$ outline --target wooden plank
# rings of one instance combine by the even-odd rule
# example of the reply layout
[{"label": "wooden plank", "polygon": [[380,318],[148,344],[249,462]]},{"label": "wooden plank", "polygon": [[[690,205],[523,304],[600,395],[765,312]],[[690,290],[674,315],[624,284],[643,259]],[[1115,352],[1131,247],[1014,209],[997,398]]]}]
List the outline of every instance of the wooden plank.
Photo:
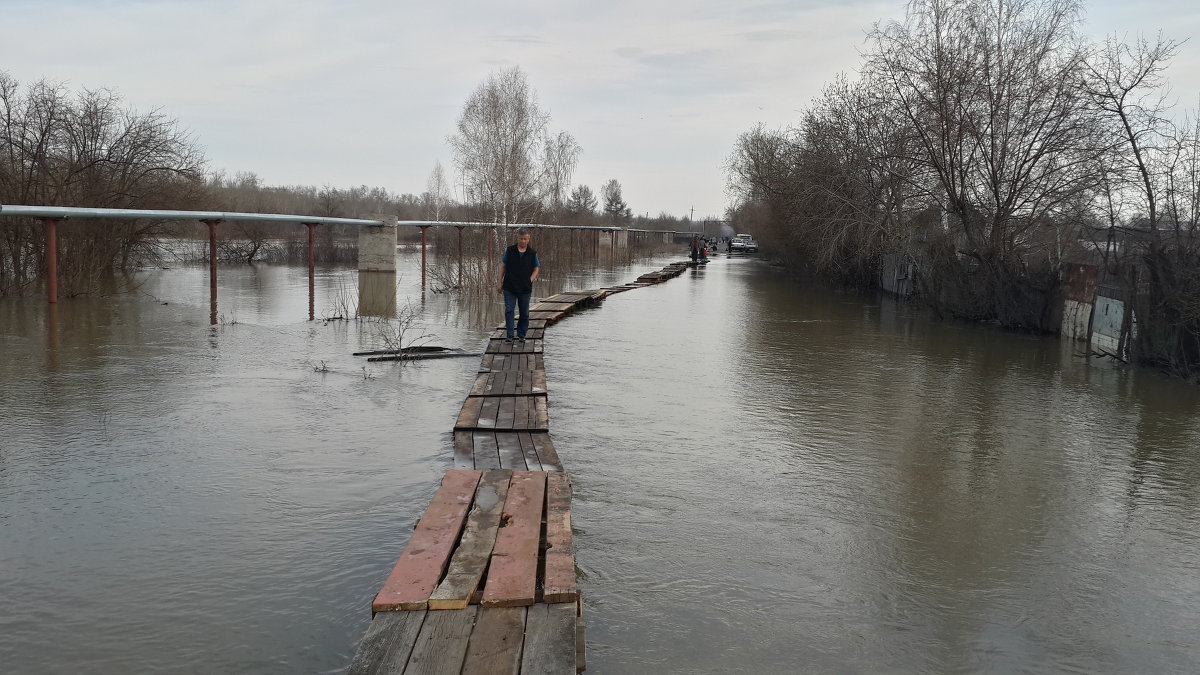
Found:
[{"label": "wooden plank", "polygon": [[477,610],[476,606],[469,606],[465,609],[429,612],[419,634],[406,668],[403,672],[407,675],[458,675],[464,662],[469,640],[474,627]]},{"label": "wooden plank", "polygon": [[491,558],[482,600],[483,606],[531,606],[535,602],[538,571],[538,557],[542,526],[542,515],[545,496],[546,476],[545,472],[514,471],[504,508],[500,531]]},{"label": "wooden plank", "polygon": [[530,428],[530,412],[531,407],[529,398],[527,397],[515,400],[514,422],[513,429],[525,430]]},{"label": "wooden plank", "polygon": [[495,375],[490,373],[479,373],[472,387],[468,392],[468,396],[483,396],[488,392],[494,380]]},{"label": "wooden plank", "polygon": [[521,658],[525,630],[527,609],[523,607],[489,607],[478,610],[476,626],[470,640],[461,675],[515,675],[520,672]]},{"label": "wooden plank", "polygon": [[534,433],[530,436],[534,446],[540,463],[545,471],[563,471],[562,465],[558,455],[548,433]]},{"label": "wooden plank", "polygon": [[[545,330],[544,328],[530,328],[527,332],[526,337],[529,339],[543,339]],[[506,337],[505,330],[501,328],[494,331],[489,337],[491,339],[502,339]]]},{"label": "wooden plank", "polygon": [[515,420],[515,408],[518,397],[510,396],[493,398],[497,403],[497,412],[495,422],[495,428],[499,429],[510,430],[514,428]]},{"label": "wooden plank", "polygon": [[521,669],[521,674],[549,674],[566,675],[576,673],[576,623],[575,606],[567,603],[553,604],[540,603],[528,608]]},{"label": "wooden plank", "polygon": [[[531,313],[531,318],[529,322],[529,329],[544,329],[547,325],[544,319],[534,318]],[[497,329],[502,330],[506,329],[505,323],[500,323],[497,327]]]},{"label": "wooden plank", "polygon": [[347,675],[373,675],[377,673],[402,672],[409,659],[427,613],[426,611],[406,611],[402,612],[383,612],[374,617],[365,636],[359,644],[351,664],[346,672]]},{"label": "wooden plank", "polygon": [[500,461],[494,433],[487,431],[476,431],[473,435],[473,456],[476,469],[502,469]]},{"label": "wooden plank", "polygon": [[515,433],[509,432],[496,432],[496,439],[502,468],[516,470],[528,470],[520,442]]},{"label": "wooden plank", "polygon": [[546,470],[541,463],[532,439],[530,432],[520,432],[516,434],[520,444],[528,469],[534,471],[544,471]]},{"label": "wooden plank", "polygon": [[545,370],[540,369],[538,370],[526,371],[532,374],[529,376],[529,394],[546,394],[548,391]]},{"label": "wooden plank", "polygon": [[481,361],[480,372],[527,371],[544,370],[544,356],[541,352],[530,354],[486,354]]},{"label": "wooden plank", "polygon": [[546,546],[542,588],[545,603],[575,602],[578,598],[572,531],[571,513],[570,509],[572,490],[567,474],[559,472],[547,474],[546,503]]},{"label": "wooden plank", "polygon": [[544,397],[534,397],[532,401],[536,409],[534,413],[535,417],[535,421],[527,428],[531,430],[549,431],[549,422],[547,402]]},{"label": "wooden plank", "polygon": [[483,403],[483,399],[468,397],[465,401],[455,424],[455,430],[468,430],[478,427],[478,421]]},{"label": "wooden plank", "polygon": [[523,354],[540,353],[544,352],[544,344],[542,340],[538,339],[526,339],[524,342],[518,341],[510,343],[502,339],[496,339],[494,338],[490,340],[485,353],[490,354]]},{"label": "wooden plank", "polygon": [[450,470],[445,475],[429,506],[418,522],[412,535],[384,584],[372,603],[373,612],[426,609],[428,597],[442,577],[465,521],[466,515],[482,473],[474,470]]},{"label": "wooden plank", "polygon": [[475,467],[473,450],[474,450],[473,432],[465,431],[456,431],[454,434],[454,463],[456,469],[474,469]]},{"label": "wooden plank", "polygon": [[572,312],[576,307],[576,302],[554,302],[544,301],[530,307],[531,312],[538,311],[549,311]]},{"label": "wooden plank", "polygon": [[489,470],[484,472],[476,491],[474,501],[463,534],[450,562],[445,577],[429,598],[428,608],[435,610],[456,609],[465,608],[480,585],[497,537],[501,516],[511,477],[511,470]]},{"label": "wooden plank", "polygon": [[474,428],[482,429],[496,429],[496,419],[499,405],[497,397],[481,397],[476,399],[482,402],[480,406],[480,413]]}]

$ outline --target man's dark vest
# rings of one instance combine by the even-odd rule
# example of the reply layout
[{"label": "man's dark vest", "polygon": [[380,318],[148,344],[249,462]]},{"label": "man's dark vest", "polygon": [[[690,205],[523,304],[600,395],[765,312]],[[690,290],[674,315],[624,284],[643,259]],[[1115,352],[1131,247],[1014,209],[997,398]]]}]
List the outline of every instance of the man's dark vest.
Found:
[{"label": "man's dark vest", "polygon": [[532,293],[532,284],[530,278],[535,268],[536,252],[530,246],[522,255],[515,244],[509,246],[506,252],[505,275],[503,287],[510,292],[517,294]]}]

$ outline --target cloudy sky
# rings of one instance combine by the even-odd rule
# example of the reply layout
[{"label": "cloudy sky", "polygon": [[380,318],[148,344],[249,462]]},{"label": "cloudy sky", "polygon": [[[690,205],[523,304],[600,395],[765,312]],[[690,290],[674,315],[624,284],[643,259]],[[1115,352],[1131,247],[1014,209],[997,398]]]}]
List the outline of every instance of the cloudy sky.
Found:
[{"label": "cloudy sky", "polygon": [[[737,135],[760,122],[770,127],[787,126],[834,75],[855,69],[865,33],[876,20],[902,17],[903,1],[603,0],[599,2],[404,0],[86,0],[0,0],[0,68],[24,83],[45,77],[77,87],[111,87],[138,109],[161,108],[196,134],[214,170],[253,171],[269,184],[380,185],[396,192],[421,192],[436,160],[454,171],[447,142],[465,98],[490,71],[519,64],[552,116],[552,128],[571,132],[585,149],[574,181],[597,188],[609,178],[617,178],[634,213],[720,215],[727,204],[723,163]],[[1085,30],[1089,35],[1164,31],[1179,40],[1200,35],[1200,1],[1173,0],[1154,2],[1089,2]],[[1170,72],[1176,98],[1193,108],[1200,97],[1200,41],[1186,43]]]}]

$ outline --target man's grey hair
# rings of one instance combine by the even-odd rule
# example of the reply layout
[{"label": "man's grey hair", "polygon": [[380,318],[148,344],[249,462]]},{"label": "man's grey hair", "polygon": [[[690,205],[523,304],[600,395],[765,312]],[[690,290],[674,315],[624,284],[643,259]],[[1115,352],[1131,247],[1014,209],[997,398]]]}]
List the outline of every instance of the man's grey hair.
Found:
[{"label": "man's grey hair", "polygon": [[529,229],[523,228],[518,228],[515,232],[515,236],[519,237],[526,235],[530,235]]}]

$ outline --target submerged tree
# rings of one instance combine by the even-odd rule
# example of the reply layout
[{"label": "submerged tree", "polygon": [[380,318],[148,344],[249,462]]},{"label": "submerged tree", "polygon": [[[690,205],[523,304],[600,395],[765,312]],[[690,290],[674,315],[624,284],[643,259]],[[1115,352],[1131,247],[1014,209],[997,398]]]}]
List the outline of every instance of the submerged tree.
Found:
[{"label": "submerged tree", "polygon": [[[43,80],[23,89],[7,73],[0,71],[0,203],[142,209],[186,209],[204,199],[203,154],[188,132],[158,110],[142,113],[124,105],[118,93],[105,89],[85,90],[72,94],[64,86]],[[60,270],[67,293],[85,292],[99,275],[116,267],[127,267],[153,257],[164,222],[146,220],[106,221],[94,227],[65,227],[60,232]],[[0,293],[21,289],[42,272],[44,244],[39,224],[31,220],[7,218],[0,220]]]}]

